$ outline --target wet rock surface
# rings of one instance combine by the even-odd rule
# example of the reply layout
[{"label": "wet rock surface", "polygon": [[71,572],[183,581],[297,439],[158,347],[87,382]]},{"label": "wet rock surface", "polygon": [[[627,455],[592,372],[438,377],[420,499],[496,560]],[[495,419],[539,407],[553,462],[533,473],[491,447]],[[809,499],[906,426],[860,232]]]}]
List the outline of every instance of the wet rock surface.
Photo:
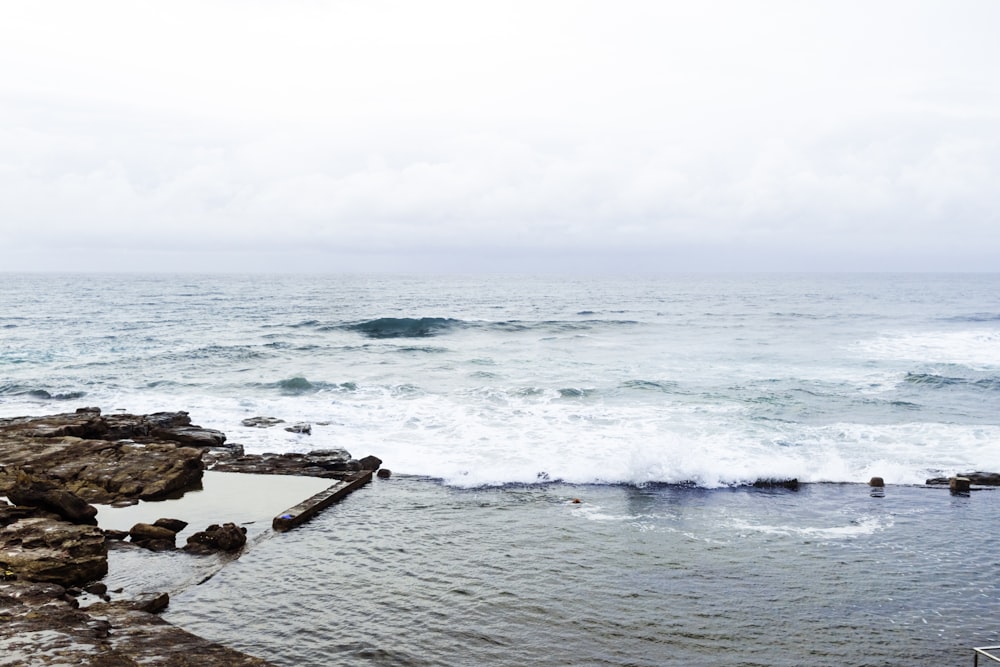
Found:
[{"label": "wet rock surface", "polygon": [[186,412],[103,416],[97,408],[85,408],[73,413],[47,416],[0,419],[0,494],[7,495],[17,482],[17,473],[25,472],[40,476],[77,496],[87,503],[110,504],[124,501],[158,499],[196,487],[201,480],[203,447],[219,447],[225,442],[225,436],[220,432],[191,425]]},{"label": "wet rock surface", "polygon": [[242,548],[246,542],[246,529],[231,523],[226,523],[220,526],[216,524],[210,525],[206,530],[198,532],[188,537],[184,550],[191,553],[204,554],[222,552],[233,552]]},{"label": "wet rock surface", "polygon": [[162,611],[168,599],[164,595],[133,602],[120,601],[94,604],[85,609],[75,608],[63,587],[57,585],[19,581],[0,582],[0,654],[7,665],[80,665],[109,667],[154,664],[180,667],[193,666],[217,667],[266,666],[267,662],[198,637],[165,622],[149,610]]},{"label": "wet rock surface", "polygon": [[129,534],[130,541],[134,544],[155,551],[159,551],[170,550],[176,548],[176,532],[164,527],[143,523],[137,523],[130,529]]},{"label": "wet rock surface", "polygon": [[980,472],[975,472],[962,473],[948,477],[931,478],[926,480],[926,485],[937,486],[949,486],[951,478],[963,478],[968,479],[970,484],[982,486],[1000,486],[1000,473],[992,472]]},{"label": "wet rock surface", "polygon": [[[265,665],[269,663],[197,637],[164,622],[156,614],[170,602],[166,594],[147,595],[138,600],[111,599],[123,590],[110,591],[101,580],[108,572],[108,548],[132,550],[144,559],[158,557],[148,551],[176,551],[176,534],[188,524],[176,519],[159,519],[152,524],[136,523],[130,531],[104,530],[95,524],[96,504],[119,505],[171,497],[199,488],[207,462],[217,471],[311,476],[345,480],[379,468],[381,460],[371,456],[356,461],[342,448],[299,454],[245,456],[241,445],[227,443],[224,433],[192,424],[187,412],[102,415],[99,408],[82,408],[73,413],[0,419],[0,598],[0,664],[63,665]],[[236,558],[246,544],[246,529],[231,523],[212,526],[189,537],[183,551]],[[80,608],[90,595],[103,600]]]},{"label": "wet rock surface", "polygon": [[360,459],[353,459],[345,449],[321,449],[305,453],[286,453],[282,454],[268,453],[257,455],[212,456],[208,461],[208,466],[212,471],[263,474],[278,474],[308,476],[342,480],[351,478],[356,473],[363,470],[377,470],[382,462],[377,457],[369,456]]},{"label": "wet rock surface", "polygon": [[15,505],[39,508],[56,514],[61,518],[72,523],[96,524],[97,509],[84,501],[77,495],[50,482],[20,471],[16,476],[15,480],[7,491],[8,500]]},{"label": "wet rock surface", "polygon": [[63,520],[58,516],[35,508],[0,506],[0,563],[21,579],[67,585],[81,585],[102,578],[108,571],[107,549],[103,532],[97,526],[74,524]]}]

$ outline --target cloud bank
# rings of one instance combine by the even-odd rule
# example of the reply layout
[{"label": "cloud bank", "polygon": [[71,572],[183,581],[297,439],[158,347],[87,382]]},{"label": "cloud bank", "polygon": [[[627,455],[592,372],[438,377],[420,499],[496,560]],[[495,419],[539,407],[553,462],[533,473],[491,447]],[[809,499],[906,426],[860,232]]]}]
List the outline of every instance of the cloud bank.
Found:
[{"label": "cloud bank", "polygon": [[297,2],[25,3],[0,9],[0,56],[7,65],[0,86],[0,234],[10,270],[393,270],[640,271],[703,270],[995,270],[1000,264],[1000,89],[993,71],[1000,55],[992,28],[1000,23],[997,3],[601,2]]}]

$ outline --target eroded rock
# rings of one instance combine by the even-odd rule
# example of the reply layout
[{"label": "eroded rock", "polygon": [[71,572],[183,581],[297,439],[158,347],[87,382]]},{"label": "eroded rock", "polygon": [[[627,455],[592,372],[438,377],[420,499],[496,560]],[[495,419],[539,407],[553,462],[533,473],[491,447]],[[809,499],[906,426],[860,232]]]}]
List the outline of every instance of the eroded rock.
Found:
[{"label": "eroded rock", "polygon": [[82,585],[102,578],[108,570],[107,551],[104,533],[96,526],[74,524],[62,520],[56,515],[41,511],[8,506],[0,508],[0,559],[20,580],[53,583],[65,586]]},{"label": "eroded rock", "polygon": [[8,500],[16,505],[35,507],[52,512],[71,523],[96,524],[97,509],[73,493],[50,482],[20,471],[16,474],[14,482],[7,491]]},{"label": "eroded rock", "polygon": [[343,449],[319,449],[305,454],[296,453],[248,455],[229,457],[220,457],[215,460],[210,470],[224,472],[235,472],[261,474],[279,474],[308,476],[335,479],[348,479],[360,470],[377,470],[382,461],[372,455],[359,460],[352,458],[350,453]]},{"label": "eroded rock", "polygon": [[18,470],[28,471],[47,478],[89,503],[110,504],[139,499],[147,500],[160,499],[198,486],[204,467],[202,458],[208,451],[211,462],[217,458],[232,460],[243,455],[242,445],[227,443],[225,433],[192,424],[187,412],[160,412],[144,415],[120,414],[102,415],[100,409],[88,407],[69,413],[36,417],[0,418],[0,495],[4,495],[14,482]]}]

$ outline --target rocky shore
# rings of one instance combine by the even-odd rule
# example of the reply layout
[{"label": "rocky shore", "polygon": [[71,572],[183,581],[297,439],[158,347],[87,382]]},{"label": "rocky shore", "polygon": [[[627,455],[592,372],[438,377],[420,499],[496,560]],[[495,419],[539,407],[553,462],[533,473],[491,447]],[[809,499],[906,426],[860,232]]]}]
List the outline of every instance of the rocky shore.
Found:
[{"label": "rocky shore", "polygon": [[0,648],[6,664],[57,665],[264,665],[269,663],[200,638],[171,625],[156,616],[170,603],[167,593],[132,596],[121,588],[110,592],[102,581],[109,572],[109,549],[133,549],[147,552],[184,551],[193,559],[219,553],[230,559],[238,556],[246,542],[246,529],[220,517],[218,522],[188,536],[186,545],[177,547],[176,537],[188,524],[165,517],[150,523],[137,523],[127,531],[101,528],[96,505],[125,506],[143,501],[176,497],[200,488],[205,470],[319,477],[351,483],[379,468],[382,461],[370,456],[356,461],[343,449],[320,450],[304,454],[245,455],[241,446],[228,443],[223,432],[194,425],[186,412],[166,412],[143,415],[118,414],[104,415],[99,408],[82,408],[73,413],[0,419]]}]

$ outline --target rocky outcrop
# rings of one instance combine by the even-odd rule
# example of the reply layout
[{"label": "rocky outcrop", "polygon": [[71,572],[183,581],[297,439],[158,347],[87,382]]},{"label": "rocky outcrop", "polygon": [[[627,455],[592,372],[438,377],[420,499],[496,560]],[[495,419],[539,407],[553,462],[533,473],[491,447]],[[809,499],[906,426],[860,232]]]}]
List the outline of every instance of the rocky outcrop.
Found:
[{"label": "rocky outcrop", "polygon": [[77,495],[52,483],[19,471],[14,482],[7,491],[8,500],[15,505],[38,508],[55,513],[63,519],[72,523],[91,524],[96,525],[97,509],[84,501]]},{"label": "rocky outcrop", "polygon": [[100,407],[79,408],[76,412],[37,417],[20,417],[0,419],[0,437],[12,433],[28,437],[42,438],[69,437],[112,441],[119,440],[132,440],[137,442],[166,441],[187,445],[207,447],[222,446],[227,438],[222,432],[193,425],[187,412],[160,412],[144,415],[120,414],[102,415]]},{"label": "rocky outcrop", "polygon": [[320,449],[304,454],[296,453],[231,456],[213,454],[208,460],[210,469],[214,471],[265,474],[281,474],[319,477],[333,479],[348,479],[361,470],[377,470],[383,461],[371,455],[359,460],[351,457],[350,453],[342,449]]},{"label": "rocky outcrop", "polygon": [[64,586],[83,585],[103,577],[108,571],[107,549],[103,532],[97,526],[73,524],[62,520],[56,515],[33,508],[6,506],[0,506],[0,563],[21,579],[59,584]]},{"label": "rocky outcrop", "polygon": [[[243,457],[242,446],[226,444],[225,434],[191,424],[187,412],[165,412],[146,415],[102,415],[98,408],[84,408],[70,414],[0,419],[0,496],[8,496],[17,506],[0,503],[0,662],[7,664],[57,665],[127,665],[152,664],[222,666],[267,665],[265,661],[201,639],[162,621],[155,615],[170,601],[166,593],[137,601],[109,601],[107,587],[98,581],[108,572],[107,542],[128,538],[137,545],[156,550],[176,549],[176,534],[187,524],[170,518],[133,526],[130,532],[103,530],[92,524],[97,511],[88,503],[107,504],[164,498],[199,486],[204,469],[203,456],[234,462],[245,457],[244,471],[325,476],[347,474],[377,460],[355,461],[343,450],[327,450],[308,455]],[[226,523],[190,536],[186,549],[195,553],[238,552],[246,543],[245,529]],[[76,596],[85,590],[104,599],[82,611],[62,586],[69,586]]]},{"label": "rocky outcrop", "polygon": [[40,475],[88,503],[106,504],[137,499],[147,500],[158,499],[196,487],[202,478],[204,448],[221,446],[226,437],[220,432],[191,425],[186,412],[102,416],[98,408],[83,408],[75,413],[38,417],[23,417],[0,420],[0,494],[7,494],[16,482],[18,469]]}]

